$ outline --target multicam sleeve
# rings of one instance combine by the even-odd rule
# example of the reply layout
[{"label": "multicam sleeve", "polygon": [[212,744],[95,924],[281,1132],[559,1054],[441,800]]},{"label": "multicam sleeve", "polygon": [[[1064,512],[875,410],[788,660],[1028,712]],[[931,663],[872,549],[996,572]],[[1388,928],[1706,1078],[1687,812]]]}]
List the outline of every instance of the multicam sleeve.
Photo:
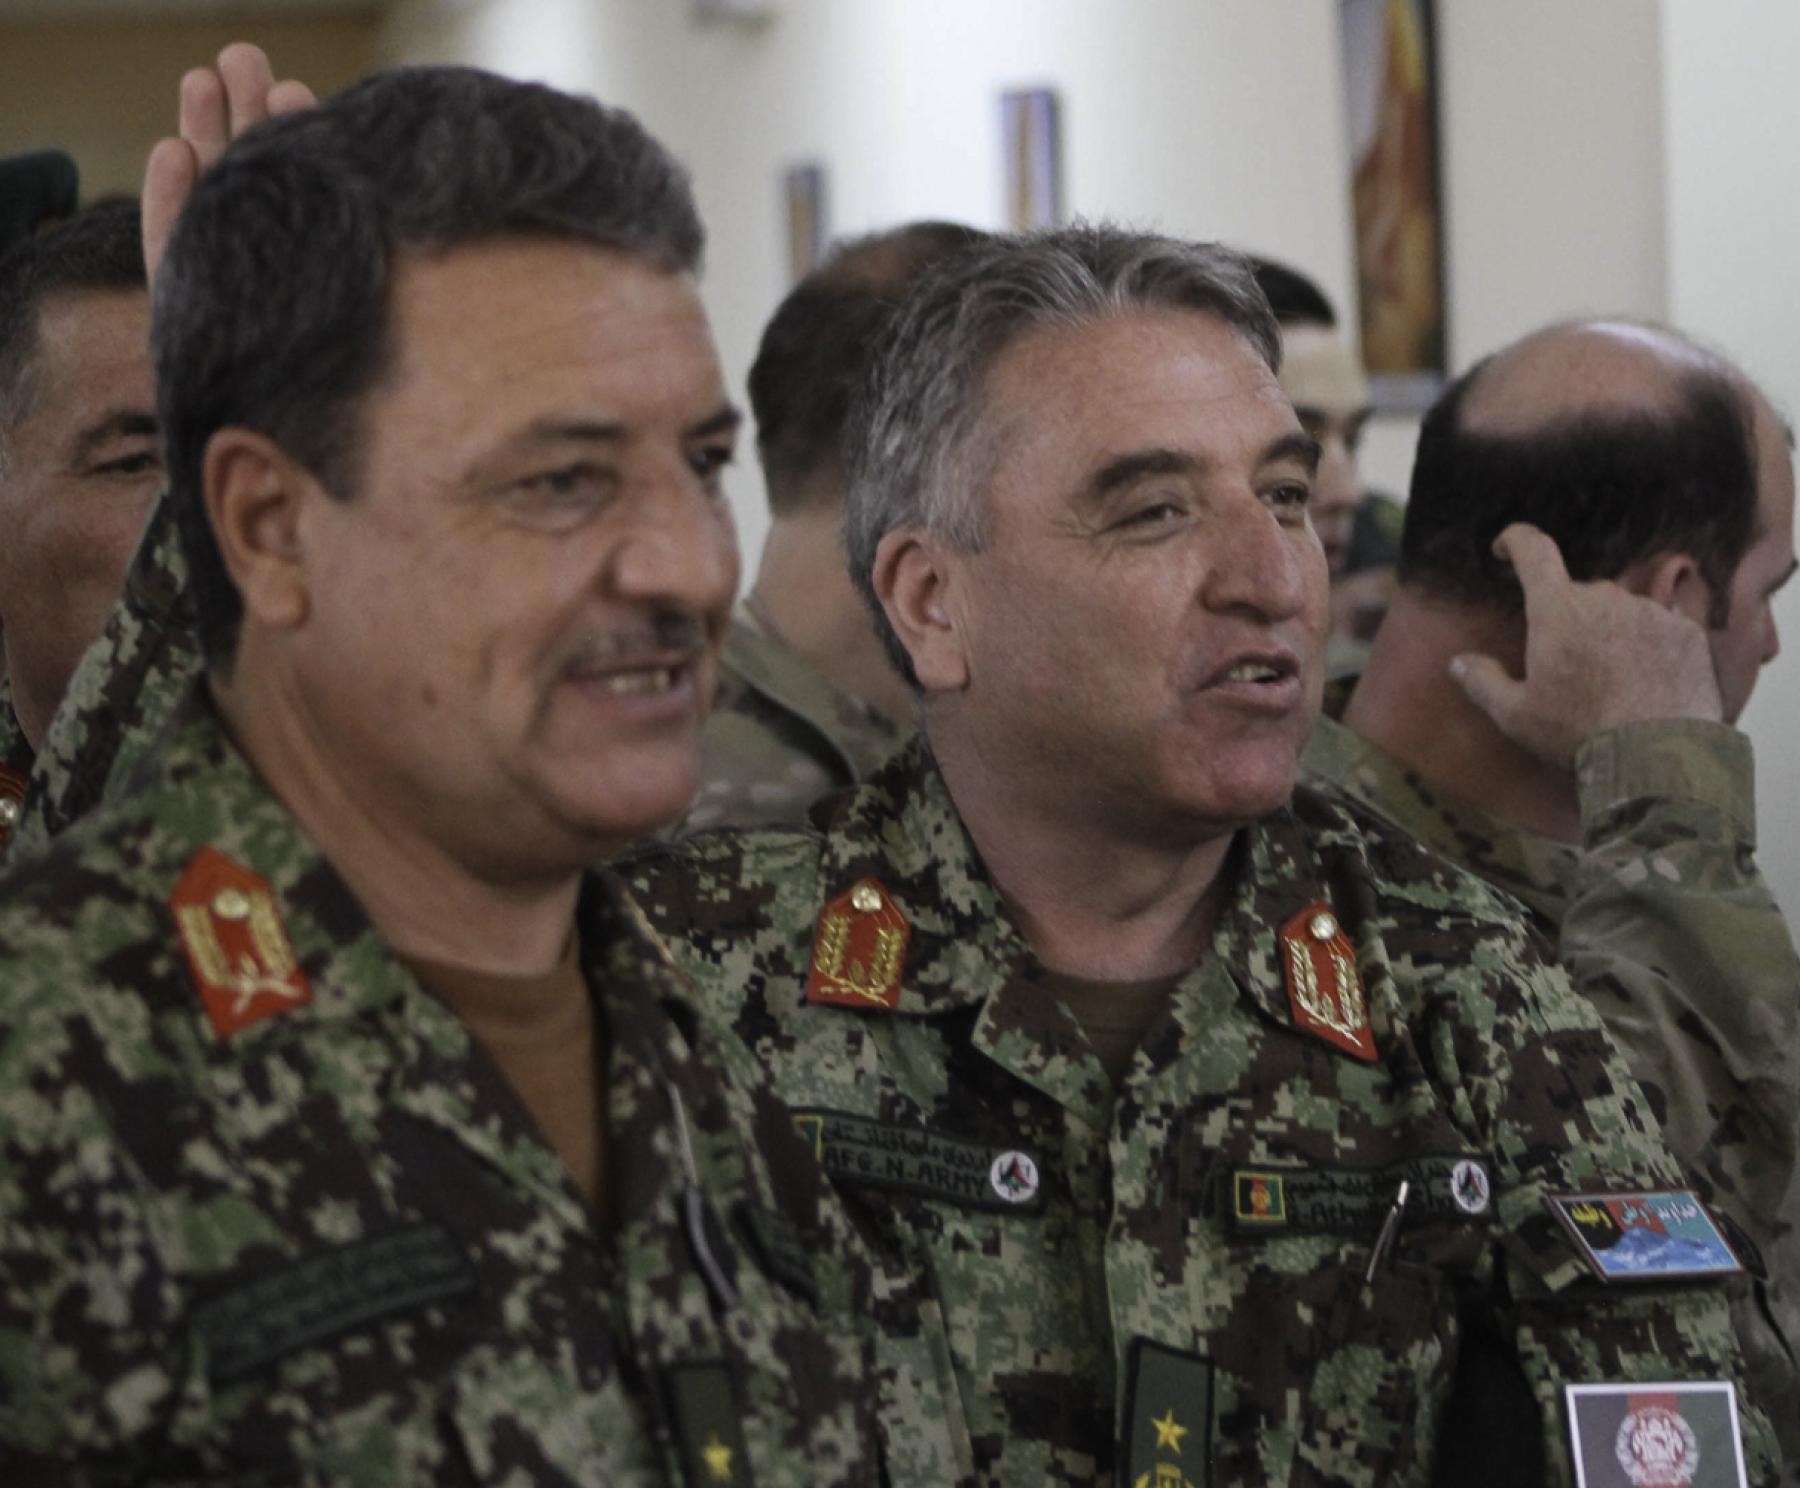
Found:
[{"label": "multicam sleeve", "polygon": [[1728,1290],[1745,1282],[1683,1279],[1602,1282],[1556,1216],[1551,1201],[1559,1195],[1677,1190],[1687,1186],[1622,1058],[1591,1009],[1573,992],[1563,971],[1537,954],[1533,937],[1512,947],[1489,984],[1495,1004],[1490,1027],[1497,1050],[1490,1117],[1498,1156],[1498,1215],[1502,1239],[1493,1300],[1499,1329],[1510,1336],[1540,1413],[1551,1482],[1572,1483],[1572,1449],[1564,1393],[1567,1385],[1723,1381],[1733,1384],[1740,1404],[1745,1460],[1751,1484],[1774,1483],[1779,1454],[1767,1419],[1752,1390],[1732,1324]]},{"label": "multicam sleeve", "polygon": [[[1687,721],[1632,725],[1599,735],[1584,746],[1577,760],[1584,834],[1571,907],[1564,922],[1559,954],[1624,1050],[1678,1155],[1711,1189],[1711,1198],[1743,1226],[1786,1288],[1800,1292],[1800,1256],[1800,1185],[1793,1176],[1800,1133],[1800,959],[1779,908],[1756,865],[1753,763],[1748,739],[1723,725]],[[1800,1327],[1800,1306],[1787,1326]]]}]

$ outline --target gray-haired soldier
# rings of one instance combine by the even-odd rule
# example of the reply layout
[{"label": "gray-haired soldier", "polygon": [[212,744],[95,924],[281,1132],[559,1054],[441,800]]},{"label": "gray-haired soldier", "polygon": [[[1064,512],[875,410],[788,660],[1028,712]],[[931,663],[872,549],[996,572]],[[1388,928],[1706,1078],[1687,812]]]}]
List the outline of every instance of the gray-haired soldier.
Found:
[{"label": "gray-haired soldier", "polygon": [[[693,280],[703,238],[683,174],[633,120],[587,101],[464,69],[378,74],[322,106],[251,129],[197,185],[157,281],[154,345],[174,523],[184,543],[206,671],[125,800],[29,863],[0,889],[0,1457],[6,1481],[873,1484],[888,1480],[861,1320],[865,1277],[816,1166],[742,1048],[710,1027],[620,883],[587,867],[678,814],[689,798],[737,562],[718,477],[737,429]],[[907,1462],[929,1463],[937,1425],[917,1395],[896,1431]]]},{"label": "gray-haired soldier", "polygon": [[[1277,329],[1245,263],[1230,252],[1100,227],[972,248],[924,281],[884,337],[850,440],[849,560],[890,645],[921,693],[924,739],[814,816],[815,832],[704,833],[632,866],[639,897],[688,970],[766,1060],[857,1219],[892,1264],[931,1274],[980,1475],[998,1483],[1563,1483],[1616,1441],[1694,1440],[1722,1464],[1735,1452],[1732,1397],[1743,1376],[1721,1281],[1674,1275],[1702,1253],[1717,1274],[1741,1269],[1685,1186],[1620,1058],[1514,904],[1331,793],[1295,787],[1298,759],[1320,705],[1327,563],[1306,511],[1319,451],[1279,388]],[[1744,1400],[1743,1440],[1753,1480],[1772,1475],[1767,1422]],[[1652,1266],[1621,1284],[1606,1225],[1643,1230],[1622,1251]],[[1686,1245],[1659,1241],[1639,1213],[1686,1231]]]}]

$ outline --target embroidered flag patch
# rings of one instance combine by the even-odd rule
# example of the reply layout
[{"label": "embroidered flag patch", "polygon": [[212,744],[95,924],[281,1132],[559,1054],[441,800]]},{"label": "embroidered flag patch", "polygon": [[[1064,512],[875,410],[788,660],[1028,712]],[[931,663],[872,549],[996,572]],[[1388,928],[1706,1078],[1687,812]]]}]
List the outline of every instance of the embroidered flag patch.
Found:
[{"label": "embroidered flag patch", "polygon": [[1415,1158],[1381,1168],[1360,1170],[1281,1166],[1231,1168],[1228,1215],[1234,1233],[1309,1233],[1351,1235],[1372,1234],[1380,1228],[1402,1179],[1409,1184],[1408,1222],[1467,1224],[1484,1220],[1492,1208],[1492,1183],[1485,1161],[1475,1156],[1457,1154]]},{"label": "embroidered flag patch", "polygon": [[1735,1388],[1728,1382],[1572,1384],[1565,1388],[1576,1488],[1745,1488],[1746,1478]]},{"label": "embroidered flag patch", "polygon": [[1701,1199],[1691,1190],[1664,1191],[1608,1191],[1546,1196],[1546,1202],[1590,1267],[1603,1281],[1659,1281],[1673,1278],[1735,1275],[1744,1268]]}]

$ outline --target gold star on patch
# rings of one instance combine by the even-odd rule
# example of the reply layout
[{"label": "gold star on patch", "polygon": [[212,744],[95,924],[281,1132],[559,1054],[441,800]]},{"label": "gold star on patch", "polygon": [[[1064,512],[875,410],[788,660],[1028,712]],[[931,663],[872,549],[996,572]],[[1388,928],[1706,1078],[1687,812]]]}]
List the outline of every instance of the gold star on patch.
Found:
[{"label": "gold star on patch", "polygon": [[727,1484],[733,1481],[732,1450],[721,1442],[716,1432],[711,1432],[702,1454],[710,1480]]},{"label": "gold star on patch", "polygon": [[1181,1451],[1180,1440],[1189,1430],[1175,1421],[1171,1407],[1163,1419],[1153,1419],[1151,1423],[1157,1432],[1156,1450],[1167,1448],[1177,1453]]}]

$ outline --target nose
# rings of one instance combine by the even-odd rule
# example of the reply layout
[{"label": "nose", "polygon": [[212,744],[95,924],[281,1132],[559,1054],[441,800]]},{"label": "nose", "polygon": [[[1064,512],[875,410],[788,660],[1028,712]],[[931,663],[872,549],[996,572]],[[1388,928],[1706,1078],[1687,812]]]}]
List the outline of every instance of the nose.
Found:
[{"label": "nose", "polygon": [[607,568],[608,586],[620,598],[672,607],[702,618],[722,617],[736,593],[739,565],[735,529],[729,507],[684,465],[682,469],[640,490],[629,525],[613,548]]},{"label": "nose", "polygon": [[1234,503],[1205,533],[1207,571],[1202,590],[1203,604],[1218,613],[1241,612],[1269,622],[1289,619],[1303,612],[1323,587],[1325,565],[1318,548],[1299,525],[1287,525],[1258,497]]}]

